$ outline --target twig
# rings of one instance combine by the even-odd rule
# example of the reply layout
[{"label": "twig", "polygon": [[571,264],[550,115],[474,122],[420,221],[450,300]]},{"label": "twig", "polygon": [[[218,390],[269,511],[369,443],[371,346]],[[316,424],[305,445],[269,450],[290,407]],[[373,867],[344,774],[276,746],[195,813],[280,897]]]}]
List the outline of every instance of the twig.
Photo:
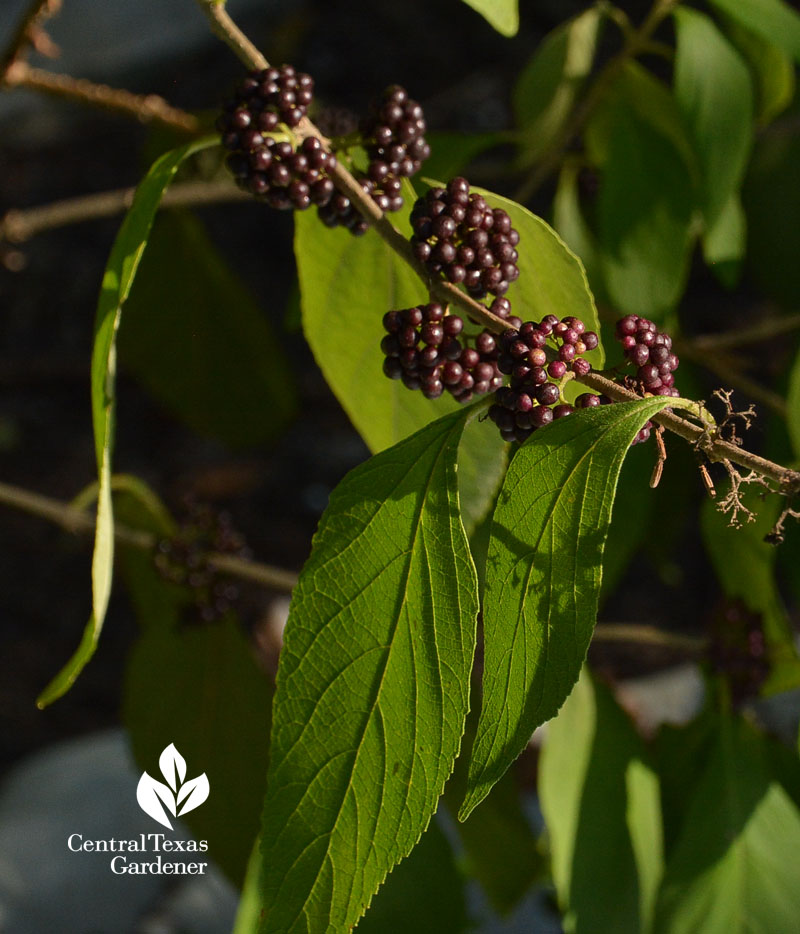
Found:
[{"label": "twig", "polygon": [[[33,208],[9,210],[0,221],[0,240],[21,244],[42,232],[75,223],[112,216],[129,209],[136,189],[131,187],[89,195],[80,196]],[[177,183],[167,189],[160,202],[160,207],[171,207],[197,205],[243,200],[251,200],[249,196],[228,182],[210,181],[193,181],[182,183]]]},{"label": "twig", "polygon": [[193,135],[199,132],[200,124],[195,116],[172,106],[160,96],[154,94],[140,95],[87,80],[32,67],[24,60],[18,59],[10,64],[3,75],[4,84],[9,88],[22,87],[132,116],[143,122],[156,122],[182,132]]},{"label": "twig", "polygon": [[30,6],[22,17],[6,50],[0,60],[0,80],[3,80],[6,73],[13,63],[19,60],[31,42],[35,41],[34,37],[45,21],[57,13],[61,5],[61,0],[32,0]]},{"label": "twig", "polygon": [[663,647],[698,654],[704,652],[708,642],[703,638],[671,633],[646,624],[620,623],[599,623],[595,626],[594,635],[594,640],[608,642],[632,642]]},{"label": "twig", "polygon": [[[749,397],[770,409],[783,418],[787,417],[788,412],[785,400],[778,394],[768,389],[745,374],[735,366],[728,355],[716,352],[716,348],[699,345],[696,340],[675,342],[682,355],[700,364],[713,373],[726,383],[741,391]],[[735,346],[734,340],[739,337],[739,332],[733,332],[729,335],[719,335],[723,337],[728,336],[734,339],[728,346]]]},{"label": "twig", "polygon": [[[0,502],[12,507],[51,521],[70,533],[95,534],[95,517],[90,513],[58,500],[8,484],[0,483]],[[208,564],[219,572],[258,583],[270,588],[291,592],[297,581],[297,575],[290,571],[221,553],[212,553],[208,555]],[[117,542],[146,551],[153,551],[157,544],[157,537],[151,533],[115,523],[114,534]]]},{"label": "twig", "polygon": [[759,322],[751,327],[747,328],[741,328],[717,334],[699,335],[681,341],[680,350],[688,354],[702,351],[705,355],[709,350],[715,351],[731,349],[767,340],[800,329],[800,313],[771,318],[773,319]]}]

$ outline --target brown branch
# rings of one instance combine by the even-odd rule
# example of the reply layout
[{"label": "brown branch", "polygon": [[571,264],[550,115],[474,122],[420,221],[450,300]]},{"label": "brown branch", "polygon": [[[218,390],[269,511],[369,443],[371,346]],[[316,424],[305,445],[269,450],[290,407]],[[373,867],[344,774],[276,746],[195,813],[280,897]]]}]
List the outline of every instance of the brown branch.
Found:
[{"label": "brown branch", "polygon": [[[0,483],[0,503],[40,517],[56,524],[69,533],[95,534],[96,519],[92,514],[63,502],[16,486]],[[290,571],[222,553],[211,553],[208,557],[209,565],[217,571],[242,579],[246,579],[277,590],[291,591],[297,582],[297,575]],[[157,537],[149,532],[115,523],[114,534],[116,542],[142,550],[152,552],[157,544]]]},{"label": "brown branch", "polygon": [[[125,211],[130,207],[136,188],[132,187],[66,199],[34,208],[9,210],[0,220],[0,241],[22,243],[45,231],[80,222],[112,216]],[[250,200],[251,197],[226,181],[191,181],[170,186],[161,199],[160,207],[193,206],[231,201]]]},{"label": "brown branch", "polygon": [[5,86],[11,88],[22,87],[134,117],[144,123],[152,122],[159,123],[181,132],[193,135],[199,132],[201,126],[195,116],[172,106],[164,99],[156,94],[140,95],[87,80],[32,67],[21,58],[8,65],[3,77]]},{"label": "brown branch", "polygon": [[699,335],[681,341],[681,348],[683,352],[704,352],[731,349],[767,340],[800,329],[800,314],[793,314],[773,318],[765,321],[761,321],[749,328],[740,328],[719,334]]},{"label": "brown branch", "polygon": [[614,642],[631,642],[668,648],[698,654],[703,652],[707,645],[707,640],[700,638],[666,632],[650,625],[629,623],[598,623],[595,627],[593,641]]},{"label": "brown branch", "polygon": [[36,35],[41,29],[44,22],[58,12],[61,6],[61,0],[32,0],[31,4],[20,20],[18,25],[6,50],[0,59],[0,80],[3,80],[9,68],[25,54],[29,45],[36,43]]}]

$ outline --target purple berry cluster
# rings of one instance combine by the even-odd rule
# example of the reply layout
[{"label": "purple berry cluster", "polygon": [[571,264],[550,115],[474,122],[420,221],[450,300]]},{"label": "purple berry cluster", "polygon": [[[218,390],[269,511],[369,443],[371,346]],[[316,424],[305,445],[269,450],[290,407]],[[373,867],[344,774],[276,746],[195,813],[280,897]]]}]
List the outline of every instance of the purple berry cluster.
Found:
[{"label": "purple berry cluster", "polygon": [[210,565],[209,556],[214,552],[249,557],[243,537],[234,529],[230,515],[225,512],[217,512],[207,505],[198,503],[189,497],[184,504],[186,512],[174,537],[159,541],[154,556],[154,565],[162,579],[188,589],[195,612],[201,621],[208,623],[217,620],[229,610],[238,597],[238,588],[234,582],[223,577]]},{"label": "purple berry cluster", "polygon": [[[616,322],[615,336],[622,346],[626,359],[636,367],[635,385],[637,390],[644,394],[678,397],[680,393],[675,386],[674,373],[679,364],[679,359],[672,351],[672,338],[659,330],[652,321],[630,313]],[[652,428],[652,422],[648,421],[634,439],[633,444],[640,443],[648,439]]]},{"label": "purple berry cluster", "polygon": [[265,200],[271,207],[283,210],[304,210],[314,204],[322,208],[330,203],[335,194],[335,188],[327,173],[336,165],[336,157],[324,149],[317,137],[307,137],[296,150],[289,141],[279,141],[269,136],[263,137],[258,134],[258,141],[251,141],[253,148],[248,151],[239,148],[228,156],[227,164],[239,187]]},{"label": "purple berry cluster", "polygon": [[389,176],[401,178],[413,176],[430,155],[431,149],[425,138],[426,124],[422,107],[408,96],[407,91],[399,85],[392,85],[384,90],[380,100],[362,123],[361,130],[365,148],[369,159],[368,176],[379,185]]},{"label": "purple berry cluster", "polygon": [[[509,385],[497,389],[494,403],[489,410],[489,417],[497,425],[504,440],[523,442],[537,429],[574,411],[574,407],[561,401],[561,383],[569,371],[578,376],[587,376],[592,366],[583,355],[599,345],[597,333],[588,330],[580,319],[570,315],[560,320],[554,315],[547,315],[538,323],[530,321],[504,332],[499,339],[500,349],[497,364],[499,371],[510,376]],[[582,397],[576,407],[586,407],[600,403],[590,402]]]},{"label": "purple berry cluster", "polygon": [[296,127],[305,115],[313,96],[313,80],[309,75],[298,72],[289,64],[280,67],[251,72],[241,83],[217,122],[223,144],[230,152],[226,162],[239,187],[263,199],[274,208],[305,210],[313,204],[320,206],[328,203],[334,192],[334,186],[327,173],[336,163],[336,158],[325,150],[318,138],[308,138],[298,148],[286,139],[278,140],[272,134],[281,129]]},{"label": "purple berry cluster", "polygon": [[461,176],[449,181],[446,188],[434,187],[415,203],[411,216],[413,234],[411,241],[416,257],[433,272],[456,284],[463,283],[468,293],[476,298],[483,298],[488,294],[502,296],[520,274],[517,266],[519,234],[512,226],[507,212],[499,208],[491,208],[479,193],[471,193],[468,181]]},{"label": "purple berry cluster", "polygon": [[748,699],[757,696],[770,671],[769,651],[764,632],[764,623],[762,615],[752,612],[741,599],[725,599],[711,617],[708,659],[711,669],[727,681],[734,706],[739,706]]},{"label": "purple berry cluster", "polygon": [[[393,85],[385,89],[379,101],[361,124],[361,138],[369,160],[366,173],[353,171],[363,189],[385,213],[395,212],[403,208],[402,178],[414,176],[430,153],[430,147],[424,136],[426,125],[422,108],[400,85]],[[324,225],[331,227],[343,226],[355,235],[361,235],[369,229],[369,224],[346,195],[339,193],[317,211]]]},{"label": "purple berry cluster", "polygon": [[[464,322],[460,316],[448,313],[443,305],[435,302],[407,309],[390,311],[384,315],[383,322],[386,333],[380,345],[385,357],[383,367],[385,375],[392,379],[401,379],[407,388],[420,391],[429,399],[439,398],[446,390],[460,402],[468,402],[477,394],[485,394],[502,386],[502,376],[497,367],[499,351],[497,338],[485,329],[470,340],[463,334]],[[475,345],[469,346],[468,339]]]}]

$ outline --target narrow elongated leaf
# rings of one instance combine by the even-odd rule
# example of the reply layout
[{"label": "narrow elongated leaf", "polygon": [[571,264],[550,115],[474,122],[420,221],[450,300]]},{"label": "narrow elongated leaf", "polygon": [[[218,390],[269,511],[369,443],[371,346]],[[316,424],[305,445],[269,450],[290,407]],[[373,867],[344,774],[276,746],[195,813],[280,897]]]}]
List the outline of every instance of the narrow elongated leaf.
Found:
[{"label": "narrow elongated leaf", "polygon": [[691,222],[695,204],[692,150],[674,101],[665,87],[635,64],[626,65],[586,128],[587,151],[602,174],[596,209],[600,262],[608,295],[620,310],[658,319],[675,304],[683,291],[688,270],[691,241]]},{"label": "narrow elongated leaf", "polygon": [[516,35],[519,27],[518,0],[463,0],[466,4],[482,15],[492,27],[502,34],[509,37]]},{"label": "narrow elongated leaf", "polygon": [[721,12],[733,18],[749,29],[772,42],[800,62],[800,14],[789,5],[781,0],[710,0],[711,5]]},{"label": "narrow elongated leaf", "polygon": [[767,125],[790,105],[794,96],[795,86],[795,69],[793,61],[779,46],[729,17],[723,17],[723,23],[727,36],[749,67],[756,91],[756,113],[757,121],[762,127]]},{"label": "narrow elongated leaf", "polygon": [[558,27],[545,37],[521,73],[514,90],[513,101],[516,122],[522,133],[520,159],[523,166],[534,163],[559,134],[571,112],[585,81],[592,69],[602,17],[598,8],[594,7]]},{"label": "narrow elongated leaf", "polygon": [[96,313],[91,369],[92,416],[99,483],[96,532],[92,568],[92,613],[77,650],[37,699],[38,706],[43,707],[65,693],[94,653],[103,624],[111,590],[114,547],[113,518],[110,483],[115,408],[116,340],[123,305],[127,298],[147,242],[151,226],[162,196],[183,160],[194,153],[218,143],[215,138],[188,143],[165,154],[156,161],[136,190],[131,206],[116,237],[105,271]]},{"label": "narrow elongated leaf", "polygon": [[456,465],[457,449],[467,412],[444,417],[352,471],[332,494],[293,598],[278,675],[263,833],[263,932],[346,932],[359,918],[391,868],[411,851],[430,819],[459,748],[467,710],[477,611],[477,580],[458,512]]},{"label": "narrow elongated leaf", "polygon": [[658,934],[729,934],[733,932],[779,932],[795,930],[800,912],[800,888],[797,884],[796,854],[800,848],[800,813],[785,790],[773,777],[765,740],[742,720],[723,718],[716,743],[689,802],[683,828],[667,866],[659,900],[655,929]]},{"label": "narrow elongated leaf", "polygon": [[681,407],[681,400],[656,398],[579,412],[536,432],[512,459],[494,514],[488,555],[484,616],[485,659],[482,708],[470,768],[470,790],[461,808],[460,818],[466,817],[524,748],[533,730],[556,713],[577,680],[593,632],[602,573],[602,560],[619,471],[631,441],[646,420],[668,405]]},{"label": "narrow elongated leaf", "polygon": [[714,225],[731,197],[740,187],[752,144],[754,117],[753,84],[746,64],[710,18],[685,6],[679,6],[674,13],[677,30],[677,45],[674,74],[675,97],[691,134],[701,172],[701,201],[707,228]]},{"label": "narrow elongated leaf", "polygon": [[702,242],[704,258],[719,281],[728,288],[734,288],[739,279],[741,263],[746,251],[746,218],[738,193],[733,193],[711,227],[705,231]]},{"label": "narrow elongated leaf", "polygon": [[553,874],[566,932],[635,932],[647,930],[663,868],[658,780],[645,761],[645,747],[634,727],[607,689],[594,683],[586,669],[558,715],[547,727],[539,774],[539,792],[551,847]]}]

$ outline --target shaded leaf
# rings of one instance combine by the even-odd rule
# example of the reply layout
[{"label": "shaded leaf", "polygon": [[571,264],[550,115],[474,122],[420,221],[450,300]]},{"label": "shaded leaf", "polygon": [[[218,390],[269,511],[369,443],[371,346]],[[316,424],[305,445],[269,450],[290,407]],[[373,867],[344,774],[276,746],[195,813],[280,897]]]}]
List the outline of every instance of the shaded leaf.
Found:
[{"label": "shaded leaf", "polygon": [[631,441],[646,420],[666,406],[683,407],[691,404],[662,397],[577,412],[538,431],[518,450],[511,463],[495,509],[487,563],[486,590],[483,609],[485,650],[482,709],[470,767],[470,789],[459,814],[464,819],[524,748],[534,729],[556,714],[578,678],[595,625],[604,549],[619,472]]},{"label": "shaded leaf", "polygon": [[539,792],[550,842],[553,874],[566,932],[635,932],[648,930],[663,867],[658,779],[645,762],[644,743],[607,689],[595,683],[585,670],[557,717],[548,724],[540,763]]},{"label": "shaded leaf", "polygon": [[690,152],[671,96],[653,77],[644,78],[638,66],[628,65],[621,73],[608,96],[587,127],[587,147],[602,174],[596,209],[600,262],[609,298],[621,311],[659,319],[678,301],[685,287],[692,241],[691,223],[695,205],[694,184]]},{"label": "shaded leaf", "polygon": [[192,142],[166,153],[155,162],[135,192],[131,206],[118,232],[105,270],[96,314],[91,369],[92,416],[99,485],[95,541],[92,565],[92,613],[77,650],[37,699],[37,706],[44,707],[65,693],[71,686],[94,653],[104,621],[111,590],[114,548],[113,516],[110,484],[115,409],[116,339],[123,306],[128,296],[150,233],[151,226],[162,196],[180,165],[188,156],[218,143],[216,138]]},{"label": "shaded leaf", "polygon": [[521,72],[515,86],[512,100],[516,122],[521,131],[520,148],[520,160],[523,165],[534,164],[554,141],[562,130],[592,68],[602,17],[598,8],[594,7],[559,26],[544,38],[527,64]]},{"label": "shaded leaf", "polygon": [[472,133],[440,131],[426,132],[426,138],[432,149],[431,156],[425,161],[424,168],[425,175],[430,178],[449,179],[462,174],[469,165],[477,156],[490,149],[507,142],[507,134],[496,132]]},{"label": "shaded leaf", "polygon": [[678,31],[674,75],[675,97],[691,135],[701,173],[701,204],[707,227],[713,227],[733,195],[739,189],[752,145],[754,113],[753,88],[748,68],[735,49],[706,15],[681,5],[673,13]]},{"label": "shaded leaf", "polygon": [[411,851],[429,822],[459,747],[467,710],[477,611],[477,583],[467,541],[458,516],[456,455],[467,411],[446,416],[353,470],[333,492],[293,597],[279,668],[263,834],[264,932],[347,931],[359,918],[392,867]]},{"label": "shaded leaf", "polygon": [[158,217],[128,301],[119,336],[120,358],[154,397],[195,432],[215,437],[233,445],[257,443],[273,436],[285,426],[295,410],[294,379],[282,348],[261,310],[209,240],[201,223],[190,214],[167,212]]},{"label": "shaded leaf", "polygon": [[602,302],[604,298],[604,287],[596,238],[585,217],[580,204],[579,181],[580,166],[575,161],[565,160],[559,175],[557,187],[553,203],[553,225],[569,249],[577,255],[584,266],[591,290],[597,300]]},{"label": "shaded leaf", "polygon": [[723,18],[723,23],[727,36],[749,67],[756,91],[756,113],[757,121],[762,127],[767,125],[790,105],[794,96],[795,86],[795,69],[792,61],[779,46],[727,16]]},{"label": "shaded leaf", "polygon": [[469,929],[463,876],[457,870],[451,847],[436,822],[432,821],[411,854],[394,869],[373,900],[371,906],[357,927],[358,934],[393,934],[399,930],[416,934],[456,934]]},{"label": "shaded leaf", "polygon": [[772,42],[800,63],[800,15],[782,0],[710,0],[712,7],[734,19],[753,32]]},{"label": "shaded leaf", "polygon": [[719,281],[726,287],[730,289],[734,288],[739,281],[741,270],[741,262],[745,255],[747,244],[746,218],[738,194],[732,194],[713,224],[704,234],[702,243],[705,260]]},{"label": "shaded leaf", "polygon": [[742,719],[722,718],[713,749],[689,802],[683,828],[667,866],[659,900],[655,930],[667,934],[693,934],[701,930],[710,934],[728,934],[732,931],[793,931],[800,912],[800,889],[797,885],[796,855],[800,846],[800,813],[782,786],[772,777],[765,741]]},{"label": "shaded leaf", "polygon": [[515,36],[519,27],[518,0],[463,0],[466,4],[482,15],[492,27],[505,36]]}]

